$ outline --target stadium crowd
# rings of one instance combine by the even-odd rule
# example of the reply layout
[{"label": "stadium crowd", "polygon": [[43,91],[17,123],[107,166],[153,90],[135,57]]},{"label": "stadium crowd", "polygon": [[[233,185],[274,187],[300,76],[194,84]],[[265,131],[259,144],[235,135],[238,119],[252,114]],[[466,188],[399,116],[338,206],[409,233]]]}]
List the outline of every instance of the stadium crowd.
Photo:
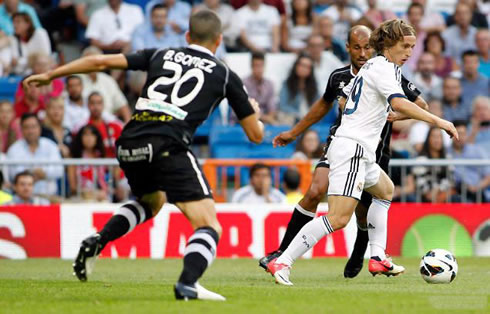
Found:
[{"label": "stadium crowd", "polygon": [[[454,122],[460,134],[460,141],[454,141],[446,134],[423,123],[410,120],[395,122],[391,148],[395,158],[437,159],[441,158],[488,159],[490,155],[490,111],[489,88],[490,66],[490,3],[476,0],[452,0],[449,8],[439,8],[430,0],[406,0],[404,10],[392,11],[376,0],[74,0],[2,0],[0,6],[0,160],[7,160],[81,158],[112,158],[116,156],[115,143],[125,123],[131,119],[131,111],[144,81],[144,73],[117,71],[79,75],[55,80],[49,85],[23,91],[21,80],[25,76],[44,72],[76,57],[108,53],[124,53],[153,47],[164,48],[186,45],[184,37],[191,12],[205,8],[215,11],[222,20],[224,40],[216,55],[234,69],[232,54],[248,53],[250,57],[249,75],[241,77],[249,93],[261,105],[261,120],[268,125],[292,125],[305,115],[314,101],[322,95],[330,73],[335,69],[349,63],[349,57],[345,47],[348,31],[353,25],[363,24],[373,29],[385,20],[400,16],[417,29],[417,43],[412,56],[403,68],[404,74],[422,93],[422,97],[428,101],[431,112]],[[3,188],[16,194],[14,198],[1,197],[7,203],[43,203],[73,197],[77,200],[122,201],[129,197],[128,186],[121,171],[108,166],[71,166],[64,170],[62,166],[51,165],[29,166],[0,166],[4,179]],[[408,169],[408,175],[401,176],[400,169],[393,169],[392,176],[396,184],[395,199],[406,194],[408,200],[416,201],[416,191],[421,195],[420,201],[459,201],[462,189],[468,196],[467,201],[476,201],[478,192],[484,191],[481,201],[490,201],[490,167],[457,166],[453,167],[415,167]],[[243,188],[254,192],[252,199],[267,202],[287,200],[279,190],[270,190],[270,171],[267,167],[260,165],[251,171],[251,185]],[[311,130],[298,139],[292,159],[315,159],[321,156],[323,142],[327,135]],[[282,54],[296,54],[286,77],[279,88],[265,74],[266,62]],[[237,123],[236,118],[225,110],[219,110],[221,124],[232,126]],[[262,172],[267,183],[254,188],[255,181],[252,177]],[[338,112],[334,109],[322,122],[328,129]],[[286,181],[299,181],[298,175],[288,171]],[[233,199],[246,199],[246,190],[241,190]],[[11,91],[4,87],[12,81],[18,85]],[[205,154],[206,150],[200,149],[201,157],[214,157]]]}]

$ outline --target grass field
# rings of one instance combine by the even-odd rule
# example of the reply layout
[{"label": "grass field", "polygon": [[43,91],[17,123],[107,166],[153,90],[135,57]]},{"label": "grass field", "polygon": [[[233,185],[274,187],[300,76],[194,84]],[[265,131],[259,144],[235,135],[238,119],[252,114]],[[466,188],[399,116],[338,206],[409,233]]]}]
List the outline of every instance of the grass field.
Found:
[{"label": "grass field", "polygon": [[193,313],[409,313],[459,313],[463,312],[490,313],[490,258],[462,258],[458,260],[460,272],[454,282],[448,285],[429,285],[422,280],[418,272],[418,259],[397,258],[396,262],[408,268],[403,276],[389,278],[378,276],[374,278],[364,269],[358,278],[347,280],[342,277],[345,259],[328,259],[300,260],[295,264],[291,279],[296,285],[290,288],[273,284],[272,277],[259,269],[256,260],[247,259],[229,260],[217,260],[200,282],[205,286],[227,297],[227,302],[175,302],[172,287],[181,267],[181,260],[99,260],[94,273],[89,282],[80,283],[71,274],[71,262],[51,259],[33,259],[20,261],[0,260],[0,313]]}]

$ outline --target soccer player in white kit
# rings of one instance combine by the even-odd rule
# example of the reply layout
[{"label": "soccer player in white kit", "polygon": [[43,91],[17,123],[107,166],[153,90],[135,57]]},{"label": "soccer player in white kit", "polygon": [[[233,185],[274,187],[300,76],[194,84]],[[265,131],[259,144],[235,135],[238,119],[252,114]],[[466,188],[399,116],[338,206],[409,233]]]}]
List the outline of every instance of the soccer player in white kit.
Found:
[{"label": "soccer player in white kit", "polygon": [[[412,118],[437,126],[458,139],[458,134],[453,124],[426,111],[406,99],[401,86],[401,69],[398,67],[407,61],[416,42],[415,31],[413,27],[399,19],[392,19],[381,24],[371,35],[370,44],[379,55],[367,61],[355,78],[343,89],[347,96],[341,124],[328,150],[327,157],[330,164],[328,199],[329,210],[327,215],[315,219],[305,225],[280,257],[269,263],[268,270],[274,275],[276,282],[285,285],[293,285],[289,279],[291,267],[295,260],[312,248],[319,240],[328,234],[345,227],[349,221],[364,189],[374,197],[368,212],[368,220],[371,224],[368,228],[371,249],[370,270],[372,274],[398,275],[403,272],[404,268],[393,263],[385,254],[387,231],[386,227],[388,211],[392,199],[394,187],[393,183],[386,173],[376,164],[375,155],[381,133],[390,109]],[[369,217],[373,212],[377,215]]]}]

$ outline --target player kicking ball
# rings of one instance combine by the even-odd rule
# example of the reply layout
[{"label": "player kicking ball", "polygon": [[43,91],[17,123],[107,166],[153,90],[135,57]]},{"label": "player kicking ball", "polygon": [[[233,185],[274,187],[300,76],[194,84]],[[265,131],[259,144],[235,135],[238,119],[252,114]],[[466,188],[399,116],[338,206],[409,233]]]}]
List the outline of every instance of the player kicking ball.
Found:
[{"label": "player kicking ball", "polygon": [[189,44],[188,48],[147,49],[126,55],[120,54],[85,57],[46,73],[29,77],[24,82],[24,87],[28,88],[30,84],[43,85],[56,78],[73,74],[116,69],[139,70],[148,72],[147,80],[130,121],[125,127],[116,144],[118,161],[128,180],[136,200],[125,204],[118,209],[102,230],[82,241],[80,249],[73,266],[75,275],[83,282],[91,272],[95,259],[109,242],[117,239],[128,233],[138,225],[154,217],[166,202],[175,204],[188,219],[195,231],[188,241],[183,258],[183,270],[174,288],[175,297],[179,299],[226,300],[223,296],[205,289],[197,281],[214,260],[221,229],[218,221],[210,188],[190,147],[195,129],[207,118],[223,98],[227,98],[251,142],[260,143],[263,137],[263,124],[257,119],[258,103],[250,100],[239,77],[213,55],[222,40],[220,20],[216,14],[206,9],[191,15],[186,39]]},{"label": "player kicking ball", "polygon": [[[444,130],[452,137],[459,137],[453,124],[426,111],[407,99],[401,87],[402,76],[400,66],[410,57],[416,41],[416,33],[413,27],[399,19],[394,19],[382,23],[370,36],[370,44],[379,55],[365,63],[356,76],[344,90],[347,97],[341,122],[327,152],[327,158],[330,164],[328,195],[329,210],[327,215],[313,219],[301,229],[284,252],[278,258],[271,261],[267,267],[278,284],[293,285],[289,279],[291,267],[296,259],[303,255],[325,236],[346,226],[352,215],[364,190],[372,195],[373,199],[368,211],[368,220],[372,221],[373,229],[368,229],[371,246],[371,256],[370,264],[376,264],[377,269],[369,269],[373,273],[383,273],[385,268],[391,269],[393,276],[402,273],[404,269],[386,258],[385,252],[387,231],[386,225],[388,210],[391,204],[394,186],[392,181],[376,162],[376,149],[391,106],[396,111],[411,118],[427,122]],[[378,213],[370,219],[370,213]]]},{"label": "player kicking ball", "polygon": [[[328,111],[332,108],[334,100],[343,97],[342,88],[347,85],[360,69],[372,56],[374,51],[368,42],[371,35],[371,29],[358,25],[351,28],[349,32],[346,47],[350,57],[351,64],[333,71],[329,78],[323,97],[314,104],[308,113],[290,130],[283,132],[274,138],[273,142],[274,146],[284,146],[290,143],[311,126],[322,119]],[[303,226],[314,218],[318,205],[327,191],[328,185],[329,164],[326,156],[330,142],[341,122],[343,108],[339,107],[339,114],[335,122],[330,129],[323,154],[315,168],[311,185],[305,195],[296,206],[288,224],[287,229],[279,248],[259,260],[259,265],[267,271],[267,264],[272,260],[280,256]],[[368,243],[368,228],[367,211],[372,201],[372,197],[368,192],[363,192],[355,211],[358,226],[356,239],[352,253],[344,269],[344,278],[353,278],[357,276],[363,267],[364,257]],[[392,122],[386,122],[381,134],[381,140],[376,151],[376,161],[384,171],[388,173],[388,166],[391,155],[390,146],[392,126]],[[408,99],[424,109],[428,107],[425,101],[420,95],[420,91],[402,75],[402,88]],[[369,269],[377,271],[377,263],[372,262]],[[392,270],[386,268],[383,273],[391,276]],[[377,213],[371,213],[369,217],[374,217]],[[399,115],[396,119],[403,119]]]}]

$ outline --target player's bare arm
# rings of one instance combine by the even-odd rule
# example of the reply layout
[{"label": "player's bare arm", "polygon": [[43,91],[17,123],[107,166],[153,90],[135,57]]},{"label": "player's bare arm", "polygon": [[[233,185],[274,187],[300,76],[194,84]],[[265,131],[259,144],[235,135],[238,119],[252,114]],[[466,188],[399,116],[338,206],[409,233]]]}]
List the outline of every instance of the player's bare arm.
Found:
[{"label": "player's bare arm", "polygon": [[411,118],[418,120],[424,121],[428,123],[436,126],[444,130],[452,137],[459,139],[458,133],[453,124],[446,120],[440,118],[422,109],[414,103],[404,98],[397,97],[392,100],[391,104],[394,110],[406,115]]},{"label": "player's bare arm", "polygon": [[[399,112],[390,111],[387,120],[390,122],[399,121],[409,119],[411,118]],[[424,110],[429,111],[429,107],[427,103],[423,97],[419,96],[418,96],[414,103],[418,106]]]},{"label": "player's bare arm", "polygon": [[307,114],[291,129],[287,131],[281,133],[273,139],[273,147],[279,147],[284,146],[292,142],[307,129],[311,126],[316,123],[328,113],[332,107],[333,103],[326,103],[322,97],[314,103]]},{"label": "player's bare arm", "polygon": [[126,69],[128,65],[126,57],[122,54],[111,54],[107,55],[103,55],[89,56],[78,59],[67,64],[50,71],[36,75],[30,76],[24,80],[23,85],[25,89],[31,84],[35,84],[36,86],[47,85],[54,79],[73,74],[94,72],[107,70],[108,69]]}]

